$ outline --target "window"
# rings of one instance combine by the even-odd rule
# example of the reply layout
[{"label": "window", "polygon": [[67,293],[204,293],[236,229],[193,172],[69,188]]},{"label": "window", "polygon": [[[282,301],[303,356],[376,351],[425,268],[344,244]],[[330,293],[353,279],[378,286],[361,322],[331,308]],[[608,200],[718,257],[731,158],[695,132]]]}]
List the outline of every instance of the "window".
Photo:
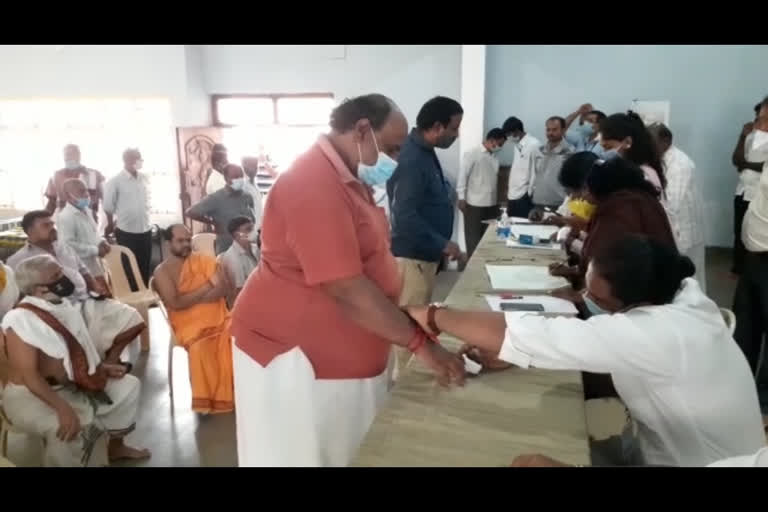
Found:
[{"label": "window", "polygon": [[69,143],[77,144],[81,149],[83,165],[100,171],[107,180],[122,170],[122,152],[128,147],[139,147],[144,159],[143,171],[149,175],[152,190],[159,192],[151,194],[151,212],[154,222],[158,222],[157,217],[168,218],[178,217],[180,213],[179,184],[170,104],[168,99],[148,98],[143,99],[124,98],[120,99],[66,99],[0,100],[0,207],[28,210],[42,208],[45,204],[44,193],[48,181],[55,171],[63,167],[63,147]]},{"label": "window", "polygon": [[276,95],[214,95],[212,99],[214,124],[223,128],[223,142],[228,150],[230,161],[239,163],[242,157],[256,156],[279,172],[287,167],[314,142],[319,134],[328,132],[330,114],[335,105],[332,94],[311,94],[289,95],[274,94]]}]

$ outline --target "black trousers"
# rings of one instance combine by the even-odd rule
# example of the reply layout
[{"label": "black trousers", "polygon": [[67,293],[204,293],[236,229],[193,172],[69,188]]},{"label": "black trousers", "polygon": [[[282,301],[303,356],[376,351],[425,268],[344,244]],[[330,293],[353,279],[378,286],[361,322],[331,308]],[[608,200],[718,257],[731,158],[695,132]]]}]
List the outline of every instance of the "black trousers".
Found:
[{"label": "black trousers", "polygon": [[749,205],[749,201],[745,201],[742,195],[734,197],[734,234],[733,261],[731,271],[735,274],[740,275],[743,269],[746,252],[741,236],[743,220]]},{"label": "black trousers", "polygon": [[464,223],[465,239],[467,250],[467,256],[471,257],[473,253],[486,231],[488,224],[483,223],[484,220],[496,219],[499,214],[499,209],[497,205],[486,207],[480,207],[467,204],[464,214]]},{"label": "black trousers", "polygon": [[[141,276],[144,281],[144,285],[148,286],[152,251],[152,231],[137,234],[125,232],[116,228],[115,233],[117,244],[125,247],[131,250],[136,258]],[[128,259],[123,257],[122,262],[132,291],[138,291],[138,287],[133,275]]]},{"label": "black trousers", "polygon": [[737,318],[736,329],[734,333],[734,338],[744,353],[753,372],[756,373],[764,335],[768,329],[768,253],[756,253],[747,251],[744,260],[743,270],[740,277],[734,297],[733,310]]},{"label": "black trousers", "polygon": [[526,193],[525,195],[518,199],[508,201],[507,208],[507,215],[511,217],[517,217],[528,218],[530,212],[533,208],[532,198]]}]

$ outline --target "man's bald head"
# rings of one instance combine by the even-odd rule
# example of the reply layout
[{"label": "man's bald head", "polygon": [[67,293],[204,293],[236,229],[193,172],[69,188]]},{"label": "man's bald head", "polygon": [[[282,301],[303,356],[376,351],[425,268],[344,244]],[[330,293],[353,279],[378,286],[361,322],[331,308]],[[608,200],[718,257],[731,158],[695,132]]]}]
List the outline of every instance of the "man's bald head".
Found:
[{"label": "man's bald head", "polygon": [[175,257],[184,259],[190,255],[192,249],[191,244],[191,234],[188,228],[183,224],[178,223],[171,225],[163,231],[163,238],[168,242],[169,250]]},{"label": "man's bald head", "polygon": [[408,133],[408,122],[398,106],[389,98],[380,94],[369,94],[344,101],[332,111],[330,121],[332,136],[337,142],[336,147],[341,150],[343,158],[354,174],[360,162],[367,165],[372,165],[377,161],[379,152],[383,152],[396,160],[399,156],[400,148]]},{"label": "man's bald head", "polygon": [[90,197],[85,184],[79,179],[73,178],[65,181],[62,185],[62,190],[67,201],[74,206],[80,209],[87,208]]}]

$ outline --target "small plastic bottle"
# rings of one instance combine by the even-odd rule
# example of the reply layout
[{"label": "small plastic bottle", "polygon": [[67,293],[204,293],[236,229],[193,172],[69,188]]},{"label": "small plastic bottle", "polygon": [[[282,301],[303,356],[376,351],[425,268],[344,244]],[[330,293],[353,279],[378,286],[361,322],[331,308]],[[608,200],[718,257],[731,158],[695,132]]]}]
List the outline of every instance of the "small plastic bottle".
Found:
[{"label": "small plastic bottle", "polygon": [[501,213],[500,219],[497,223],[496,234],[497,232],[497,239],[500,241],[505,241],[509,237],[510,231],[510,222],[505,207],[500,207]]}]

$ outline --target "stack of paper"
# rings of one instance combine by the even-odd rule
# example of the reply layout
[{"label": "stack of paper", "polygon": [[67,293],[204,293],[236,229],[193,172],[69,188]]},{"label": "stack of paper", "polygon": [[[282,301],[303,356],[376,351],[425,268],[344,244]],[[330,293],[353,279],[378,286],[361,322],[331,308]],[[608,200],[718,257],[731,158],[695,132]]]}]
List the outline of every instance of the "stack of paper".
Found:
[{"label": "stack of paper", "polygon": [[512,238],[508,238],[506,242],[506,246],[512,248],[534,249],[557,250],[561,250],[562,248],[560,244],[556,242],[530,245],[531,244],[523,244]]},{"label": "stack of paper", "polygon": [[520,224],[511,226],[510,231],[515,237],[519,237],[521,235],[527,235],[531,236],[536,240],[549,240],[559,229],[557,226],[545,225]]},{"label": "stack of paper", "polygon": [[494,265],[486,264],[486,269],[490,279],[493,290],[536,291],[544,292],[568,286],[569,282],[565,278],[550,276],[548,267],[542,266],[510,265],[512,266]]},{"label": "stack of paper", "polygon": [[579,313],[574,304],[569,301],[546,295],[521,295],[510,298],[505,298],[499,295],[487,295],[485,297],[489,305],[493,311],[502,312],[501,304],[510,302],[528,304],[539,304],[545,308],[543,312],[536,314],[542,314],[548,316],[575,316]]}]

